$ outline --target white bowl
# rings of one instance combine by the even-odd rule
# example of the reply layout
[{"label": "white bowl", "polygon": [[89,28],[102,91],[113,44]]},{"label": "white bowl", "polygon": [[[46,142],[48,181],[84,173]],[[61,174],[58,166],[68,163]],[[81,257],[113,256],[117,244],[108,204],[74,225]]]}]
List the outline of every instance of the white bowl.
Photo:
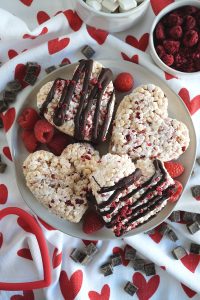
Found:
[{"label": "white bowl", "polygon": [[87,24],[93,27],[94,27],[105,30],[109,32],[120,32],[125,30],[129,28],[135,24],[145,13],[149,5],[149,0],[145,0],[137,7],[127,12],[121,13],[110,13],[100,12],[95,10],[91,7],[86,4],[83,0],[77,0],[76,3],[76,10],[81,19]]},{"label": "white bowl", "polygon": [[180,0],[182,1],[175,2],[170,5],[169,5],[158,14],[154,20],[154,21],[151,28],[150,35],[150,53],[155,63],[162,69],[168,73],[172,75],[174,75],[178,77],[188,77],[200,75],[200,71],[190,73],[188,72],[182,72],[172,68],[166,65],[160,58],[157,53],[155,49],[154,42],[154,32],[155,28],[158,23],[165,15],[174,10],[181,7],[189,5],[190,6],[195,6],[199,8],[200,8],[200,1],[194,0]]}]

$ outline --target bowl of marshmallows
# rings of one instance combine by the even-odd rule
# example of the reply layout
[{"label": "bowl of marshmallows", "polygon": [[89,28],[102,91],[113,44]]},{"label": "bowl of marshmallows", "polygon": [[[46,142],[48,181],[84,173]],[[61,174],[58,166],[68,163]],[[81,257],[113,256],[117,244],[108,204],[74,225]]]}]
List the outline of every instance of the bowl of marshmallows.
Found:
[{"label": "bowl of marshmallows", "polygon": [[150,0],[76,0],[76,10],[81,19],[87,24],[94,27],[105,30],[109,32],[118,32],[123,31],[129,28],[135,24],[145,13],[148,7]]}]

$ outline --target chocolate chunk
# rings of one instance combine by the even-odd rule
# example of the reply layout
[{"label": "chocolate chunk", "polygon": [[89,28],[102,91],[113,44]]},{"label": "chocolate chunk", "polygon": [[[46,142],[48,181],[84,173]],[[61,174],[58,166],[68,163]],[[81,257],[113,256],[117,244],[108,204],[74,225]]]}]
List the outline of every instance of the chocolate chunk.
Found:
[{"label": "chocolate chunk", "polygon": [[94,255],[98,252],[98,248],[92,243],[91,243],[87,245],[84,250],[85,253],[90,256]]},{"label": "chocolate chunk", "polygon": [[108,276],[112,274],[113,274],[113,266],[109,263],[107,263],[103,265],[100,267],[101,272],[105,275],[103,276]]},{"label": "chocolate chunk", "polygon": [[124,289],[125,292],[132,296],[137,292],[138,288],[129,281],[128,281],[125,286]]},{"label": "chocolate chunk", "polygon": [[0,113],[2,113],[8,109],[8,103],[2,100],[0,100]]},{"label": "chocolate chunk", "polygon": [[20,82],[16,79],[16,80],[11,81],[7,83],[6,88],[6,90],[14,92],[19,92],[22,88],[22,86]]},{"label": "chocolate chunk", "polygon": [[145,261],[142,259],[135,259],[133,262],[133,267],[135,271],[144,271],[144,269]]},{"label": "chocolate chunk", "polygon": [[82,265],[86,265],[90,263],[92,261],[93,257],[94,256],[90,256],[86,254],[84,256],[80,261],[80,262]]},{"label": "chocolate chunk", "polygon": [[144,269],[146,276],[151,276],[156,274],[155,268],[155,264],[153,263],[149,263],[144,265]]},{"label": "chocolate chunk", "polygon": [[83,47],[81,51],[84,56],[88,59],[90,59],[95,53],[95,51],[89,46],[87,45]]},{"label": "chocolate chunk", "polygon": [[195,221],[194,218],[195,214],[190,212],[184,212],[183,217],[183,221],[188,222],[186,223],[190,222]]},{"label": "chocolate chunk", "polygon": [[200,225],[200,214],[195,213],[193,219],[194,217],[194,221],[197,221]]},{"label": "chocolate chunk", "polygon": [[45,72],[48,74],[54,71],[55,69],[56,71],[56,66],[53,65],[45,69]]},{"label": "chocolate chunk", "polygon": [[134,248],[126,247],[125,252],[125,259],[128,260],[134,260],[136,256],[136,250]]},{"label": "chocolate chunk", "polygon": [[6,169],[7,165],[4,163],[0,162],[0,173],[4,173]]},{"label": "chocolate chunk", "polygon": [[197,186],[193,186],[191,189],[193,198],[194,197],[195,198],[199,198],[200,200],[200,185],[195,185]]},{"label": "chocolate chunk", "polygon": [[37,75],[36,77],[33,73],[28,72],[25,76],[23,80],[30,85],[34,85],[37,79]]},{"label": "chocolate chunk", "polygon": [[181,218],[180,211],[176,211],[172,212],[172,213],[169,218],[172,222],[176,222],[177,223],[181,221]]},{"label": "chocolate chunk", "polygon": [[73,261],[78,262],[82,262],[85,257],[85,254],[81,251],[78,249],[74,249],[70,255],[70,257]]},{"label": "chocolate chunk", "polygon": [[191,243],[190,248],[190,253],[199,254],[200,254],[200,245],[199,244]]},{"label": "chocolate chunk", "polygon": [[169,228],[167,224],[166,223],[162,223],[164,224],[161,224],[161,227],[157,230],[163,235],[165,235],[169,230]]},{"label": "chocolate chunk", "polygon": [[4,127],[3,121],[1,117],[0,118],[0,129]]},{"label": "chocolate chunk", "polygon": [[26,72],[31,74],[32,73],[36,73],[34,72],[38,71],[39,67],[38,63],[34,62],[27,62],[26,67]]},{"label": "chocolate chunk", "polygon": [[3,100],[6,102],[14,102],[16,100],[16,96],[17,96],[16,92],[11,91],[7,90],[5,90],[3,94]]},{"label": "chocolate chunk", "polygon": [[111,262],[113,267],[117,266],[122,264],[122,259],[120,254],[118,253],[111,256]]},{"label": "chocolate chunk", "polygon": [[199,156],[196,160],[198,164],[199,166],[200,164],[200,158]]},{"label": "chocolate chunk", "polygon": [[167,237],[168,235],[169,239],[175,242],[179,239],[178,238],[175,232],[171,229],[167,232]]},{"label": "chocolate chunk", "polygon": [[175,248],[172,252],[173,255],[175,259],[179,260],[185,256],[186,254],[187,256],[187,253],[185,249],[183,247],[179,246]]},{"label": "chocolate chunk", "polygon": [[200,230],[200,224],[196,221],[191,224],[188,224],[186,225],[188,230],[191,234],[195,234],[196,232]]}]

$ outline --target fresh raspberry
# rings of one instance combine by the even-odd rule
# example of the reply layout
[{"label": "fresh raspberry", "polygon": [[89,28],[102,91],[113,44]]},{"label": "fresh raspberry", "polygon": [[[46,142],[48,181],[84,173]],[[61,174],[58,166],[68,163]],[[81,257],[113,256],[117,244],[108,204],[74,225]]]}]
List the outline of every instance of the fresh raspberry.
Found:
[{"label": "fresh raspberry", "polygon": [[98,214],[94,211],[91,210],[86,213],[86,214],[83,221],[83,232],[87,234],[91,234],[99,230],[104,226],[103,222],[100,218]]},{"label": "fresh raspberry", "polygon": [[185,28],[186,30],[190,30],[194,28],[196,26],[196,22],[195,18],[189,15],[188,15],[185,20]]},{"label": "fresh raspberry", "polygon": [[182,25],[183,21],[182,17],[180,16],[176,13],[170,13],[172,14],[168,15],[167,20],[168,25],[171,26]]},{"label": "fresh raspberry", "polygon": [[38,121],[39,117],[38,113],[32,108],[27,108],[23,110],[17,121],[20,127],[22,127],[24,129],[33,129],[36,122]]},{"label": "fresh raspberry", "polygon": [[198,32],[194,30],[190,30],[186,32],[183,39],[183,44],[187,47],[192,47],[197,44],[199,39]]},{"label": "fresh raspberry", "polygon": [[156,27],[156,32],[155,30],[156,34],[156,38],[159,40],[164,40],[165,38],[165,33],[163,24],[161,23],[162,22],[158,23]]},{"label": "fresh raspberry", "polygon": [[156,51],[158,55],[160,58],[164,55],[166,54],[164,47],[162,45],[158,45],[156,48]]},{"label": "fresh raspberry", "polygon": [[36,139],[40,142],[44,144],[46,144],[50,142],[54,134],[54,128],[50,123],[45,120],[38,120],[36,124],[35,123],[34,131]]},{"label": "fresh raspberry", "polygon": [[173,64],[174,62],[174,58],[172,54],[164,54],[166,55],[162,56],[162,61],[168,66],[174,65]]},{"label": "fresh raspberry", "polygon": [[168,54],[174,54],[178,52],[180,47],[180,42],[178,41],[169,40],[165,40],[163,43],[165,49]]},{"label": "fresh raspberry", "polygon": [[175,189],[172,193],[172,194],[168,200],[169,202],[173,203],[177,201],[180,197],[183,190],[183,186],[182,185],[179,181],[175,180]]},{"label": "fresh raspberry", "polygon": [[22,138],[25,146],[27,150],[31,153],[32,153],[37,150],[38,145],[38,141],[37,141],[33,131],[29,130],[24,130],[22,133]]},{"label": "fresh raspberry", "polygon": [[174,39],[177,40],[179,40],[182,36],[183,32],[181,26],[177,25],[178,26],[175,26],[171,28],[170,28],[169,32],[169,36]]},{"label": "fresh raspberry", "polygon": [[64,134],[60,133],[56,133],[51,140],[47,145],[47,146],[51,152],[55,155],[60,156],[63,151],[66,147],[68,145],[73,143],[73,139],[70,137]]},{"label": "fresh raspberry", "polygon": [[126,73],[125,72],[118,74],[118,75],[115,80],[114,83],[114,85],[117,91],[122,92],[126,92],[130,91],[133,87],[134,83],[134,80],[131,74],[130,73]]},{"label": "fresh raspberry", "polygon": [[172,178],[174,178],[179,177],[182,173],[183,175],[184,170],[185,170],[183,165],[179,162],[170,161],[168,162],[164,162],[164,165],[166,169]]}]

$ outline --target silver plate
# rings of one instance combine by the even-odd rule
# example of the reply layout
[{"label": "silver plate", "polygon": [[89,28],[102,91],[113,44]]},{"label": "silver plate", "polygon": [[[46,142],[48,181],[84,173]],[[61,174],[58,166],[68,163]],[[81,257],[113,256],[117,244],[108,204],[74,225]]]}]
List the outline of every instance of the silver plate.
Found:
[{"label": "silver plate", "polygon": [[[136,64],[123,61],[114,61],[104,60],[99,62],[113,71],[114,76],[121,72],[128,72],[132,74],[135,80],[135,87],[142,84],[153,83],[161,87],[169,99],[169,116],[184,122],[188,126],[191,141],[188,149],[179,159],[185,167],[185,172],[179,179],[185,188],[192,171],[196,155],[196,137],[195,130],[189,113],[183,102],[167,85],[164,80],[162,80],[148,70]],[[112,231],[105,228],[91,235],[86,235],[82,230],[82,223],[76,224],[63,220],[51,213],[37,201],[26,186],[22,170],[22,165],[28,154],[21,140],[19,127],[16,122],[12,129],[12,152],[14,157],[14,161],[17,183],[23,199],[30,208],[36,214],[47,223],[57,229],[69,235],[80,238],[93,240],[96,239],[116,239]],[[58,69],[52,73],[48,75],[35,85],[29,93],[21,93],[20,98],[21,106],[18,115],[19,115],[23,108],[30,106],[32,107],[36,107],[36,96],[40,88],[48,81],[61,77],[67,79],[71,78],[76,64],[72,64]],[[151,220],[143,225],[129,232],[122,237],[129,237],[149,230],[163,222],[171,213],[174,209],[177,203],[168,203],[166,207]],[[98,150],[102,153],[106,153],[106,145]]]}]

